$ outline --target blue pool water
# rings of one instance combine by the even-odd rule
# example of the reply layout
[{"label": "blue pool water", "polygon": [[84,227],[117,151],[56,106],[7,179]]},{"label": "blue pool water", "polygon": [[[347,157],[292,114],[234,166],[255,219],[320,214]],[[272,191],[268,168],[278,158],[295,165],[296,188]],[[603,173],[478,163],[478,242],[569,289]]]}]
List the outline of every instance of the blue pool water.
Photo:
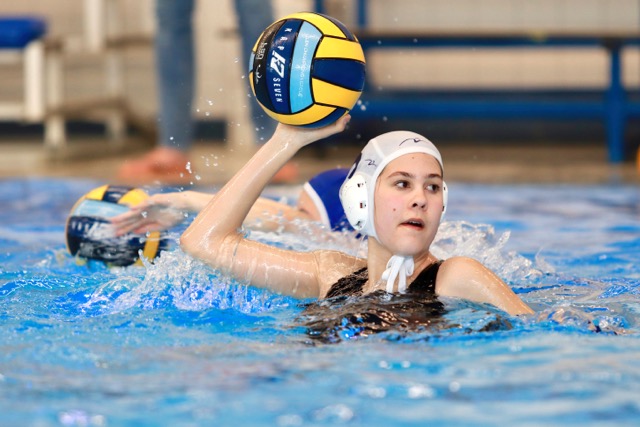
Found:
[{"label": "blue pool water", "polygon": [[[102,182],[62,180],[0,180],[0,423],[4,426],[136,426],[147,425],[268,426],[543,425],[636,425],[640,419],[640,193],[635,186],[518,186],[451,183],[450,208],[433,250],[442,258],[460,253],[478,258],[503,277],[537,314],[521,318],[508,317],[491,307],[451,300],[445,301],[447,328],[411,333],[385,333],[350,341],[348,327],[339,333],[344,340],[336,344],[312,343],[297,319],[305,308],[296,300],[241,286],[192,260],[176,249],[164,253],[154,265],[109,270],[101,264],[80,265],[66,253],[63,234],[66,216],[76,199]],[[338,235],[327,240],[313,239],[313,233],[301,236],[252,232],[253,238],[295,248],[340,247],[357,253],[363,249],[348,236]],[[295,195],[295,189],[272,188],[273,196]],[[169,234],[175,240],[180,229]]]}]

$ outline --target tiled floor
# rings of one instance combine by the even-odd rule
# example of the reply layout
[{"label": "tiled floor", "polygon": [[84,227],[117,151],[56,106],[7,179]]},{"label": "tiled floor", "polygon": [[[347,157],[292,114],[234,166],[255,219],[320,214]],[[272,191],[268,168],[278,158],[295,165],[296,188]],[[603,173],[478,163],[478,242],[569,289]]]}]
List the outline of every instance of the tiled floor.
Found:
[{"label": "tiled floor", "polygon": [[[480,144],[476,145],[456,143],[438,144],[444,158],[447,181],[506,183],[602,183],[617,182],[640,183],[639,176],[634,162],[629,161],[619,165],[610,165],[604,144],[583,144],[518,143],[508,144],[503,142],[498,145]],[[0,178],[13,177],[72,177],[89,178],[111,183],[115,182],[116,171],[125,159],[137,156],[149,147],[140,141],[127,141],[124,149],[112,147],[106,139],[94,138],[71,142],[69,149],[61,153],[49,153],[38,139],[11,140],[5,136],[0,141]],[[227,181],[246,159],[246,155],[235,154],[220,142],[197,143],[192,152],[194,176],[192,182],[198,185],[216,185]],[[320,152],[311,148],[301,152],[295,159],[300,169],[300,180],[304,181],[319,171],[336,166],[349,166],[357,154],[358,147],[352,146],[345,147],[331,146]]]}]

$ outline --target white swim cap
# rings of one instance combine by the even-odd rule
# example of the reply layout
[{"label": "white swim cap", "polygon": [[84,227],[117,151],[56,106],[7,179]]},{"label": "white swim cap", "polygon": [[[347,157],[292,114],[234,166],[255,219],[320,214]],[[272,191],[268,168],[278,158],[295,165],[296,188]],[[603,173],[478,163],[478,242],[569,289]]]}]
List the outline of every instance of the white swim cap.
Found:
[{"label": "white swim cap", "polygon": [[[406,131],[393,131],[381,135],[370,140],[363,149],[350,170],[346,180],[340,189],[340,199],[348,220],[354,229],[370,237],[378,239],[374,222],[374,195],[377,179],[388,163],[403,155],[414,153],[424,153],[433,156],[438,162],[444,174],[442,158],[434,144],[425,137],[417,133]],[[387,291],[392,291],[395,278],[399,276],[399,289],[402,293],[406,287],[406,276],[413,273],[413,258],[395,255],[390,260],[382,279],[388,279]],[[441,220],[444,215],[448,199],[447,185],[443,181],[443,210]]]},{"label": "white swim cap", "polygon": [[[444,173],[443,163],[440,153],[433,143],[423,136],[413,132],[405,131],[393,131],[381,135],[370,140],[363,149],[350,170],[348,175],[340,190],[340,198],[347,217],[354,229],[377,239],[377,236],[373,219],[374,215],[374,196],[375,186],[378,176],[391,161],[403,155],[413,153],[424,153],[435,157]],[[446,209],[447,197],[446,185],[443,185],[443,202]]]}]

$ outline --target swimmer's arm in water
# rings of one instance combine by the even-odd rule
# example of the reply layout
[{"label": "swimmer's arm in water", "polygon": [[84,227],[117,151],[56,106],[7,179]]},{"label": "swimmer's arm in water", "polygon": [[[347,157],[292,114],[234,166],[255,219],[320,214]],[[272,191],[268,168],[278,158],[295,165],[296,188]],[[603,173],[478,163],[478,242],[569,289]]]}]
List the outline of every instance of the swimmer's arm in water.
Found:
[{"label": "swimmer's arm in water", "polygon": [[440,268],[436,284],[436,291],[438,295],[462,298],[478,302],[491,304],[513,315],[530,314],[534,311],[516,295],[511,288],[494,273],[476,260],[466,257],[453,257],[445,261]]},{"label": "swimmer's arm in water", "polygon": [[320,263],[316,253],[303,253],[286,250],[246,239],[241,229],[243,222],[264,188],[279,169],[297,153],[302,147],[343,130],[351,117],[347,115],[331,125],[317,129],[309,129],[279,124],[273,136],[260,149],[210,201],[181,236],[181,247],[187,253],[239,279],[248,281],[255,286],[268,288],[277,292],[303,298],[320,296],[324,272],[319,267]]},{"label": "swimmer's arm in water", "polygon": [[[115,228],[116,235],[123,235],[130,232],[138,234],[149,232],[166,230],[183,222],[189,213],[198,213],[210,202],[213,194],[191,191],[166,193],[154,194],[139,204],[134,206],[128,211],[111,219],[112,224]],[[273,231],[284,225],[285,230],[289,229],[288,224],[295,219],[311,219],[309,214],[289,205],[265,198],[259,198],[254,204],[245,221],[253,228],[265,231]]]},{"label": "swimmer's arm in water", "polygon": [[191,191],[162,193],[152,195],[138,205],[132,206],[130,210],[111,219],[117,236],[131,232],[140,234],[141,233],[166,230],[184,221],[189,212],[199,212],[211,199],[211,194]]}]

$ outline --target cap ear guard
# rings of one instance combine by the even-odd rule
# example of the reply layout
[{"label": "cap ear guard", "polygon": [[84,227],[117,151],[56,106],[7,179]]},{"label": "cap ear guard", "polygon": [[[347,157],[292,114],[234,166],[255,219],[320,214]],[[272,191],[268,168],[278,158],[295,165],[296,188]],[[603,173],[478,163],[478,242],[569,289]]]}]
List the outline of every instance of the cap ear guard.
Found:
[{"label": "cap ear guard", "polygon": [[[340,200],[344,208],[344,212],[354,230],[361,231],[367,224],[367,220],[369,217],[369,212],[367,204],[367,184],[361,174],[356,174],[346,180],[340,189]],[[447,213],[447,207],[449,204],[449,188],[446,182],[442,181],[442,213],[440,216],[440,223],[444,219],[444,215]]]},{"label": "cap ear guard", "polygon": [[366,226],[369,215],[368,212],[368,193],[365,178],[360,174],[355,174],[346,180],[340,190],[340,198],[348,221],[355,230],[360,231]]},{"label": "cap ear guard", "polygon": [[448,187],[445,181],[442,182],[443,202],[443,208],[442,213],[440,219],[440,223],[443,220],[447,209],[448,203]]},{"label": "cap ear guard", "polygon": [[[347,179],[340,190],[340,198],[348,221],[355,230],[360,231],[366,227],[369,216],[367,203],[368,197],[367,186],[363,176],[355,173],[352,177]],[[448,187],[445,181],[442,182],[443,206],[440,221],[444,219],[448,204]]]}]

